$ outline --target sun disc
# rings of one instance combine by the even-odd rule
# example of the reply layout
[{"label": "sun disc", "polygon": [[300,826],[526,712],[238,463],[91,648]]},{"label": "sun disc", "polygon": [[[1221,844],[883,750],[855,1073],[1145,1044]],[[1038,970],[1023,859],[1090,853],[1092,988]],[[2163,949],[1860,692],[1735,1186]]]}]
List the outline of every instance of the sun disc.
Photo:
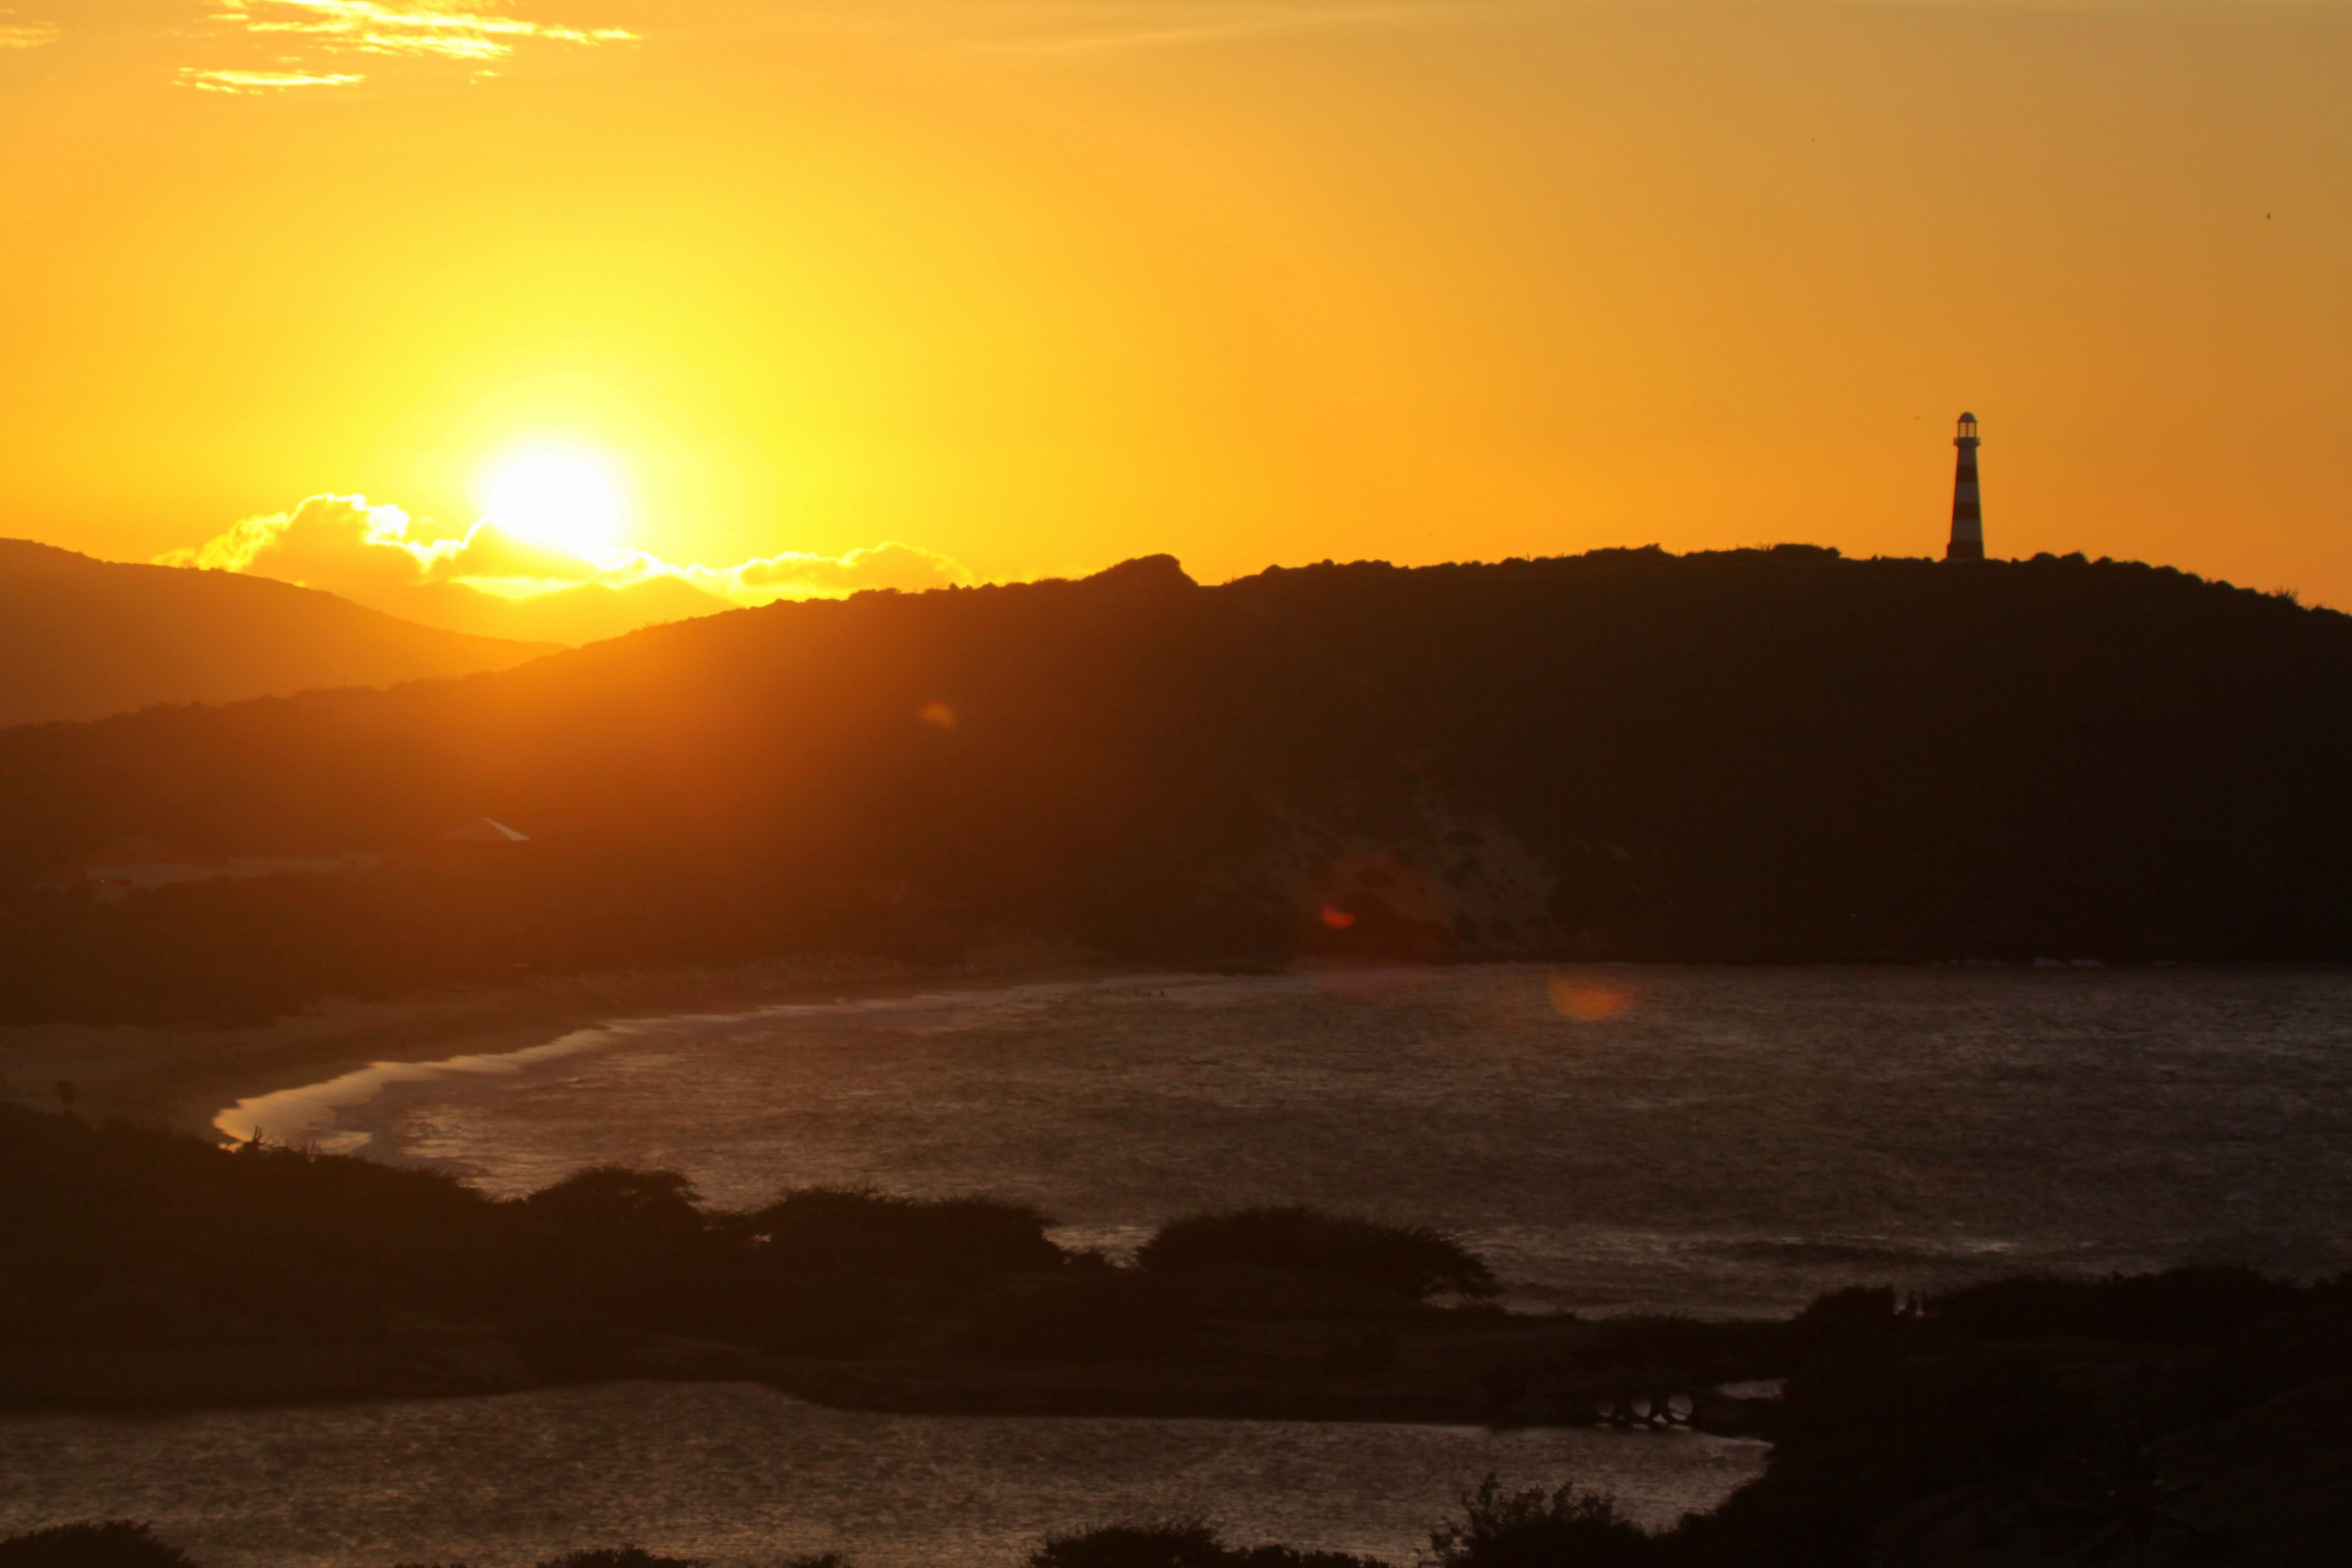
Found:
[{"label": "sun disc", "polygon": [[585,447],[546,445],[516,449],[495,459],[483,472],[479,491],[486,521],[508,535],[592,560],[616,551],[627,519],[626,493],[614,466],[604,454]]}]

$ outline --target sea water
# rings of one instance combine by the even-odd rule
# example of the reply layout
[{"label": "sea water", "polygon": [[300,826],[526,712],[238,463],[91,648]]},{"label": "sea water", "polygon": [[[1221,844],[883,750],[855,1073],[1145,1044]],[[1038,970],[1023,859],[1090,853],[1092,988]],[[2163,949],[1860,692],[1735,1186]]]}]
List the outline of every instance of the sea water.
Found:
[{"label": "sea water", "polygon": [[1493,1260],[1518,1303],[1588,1311],[1787,1312],[1820,1291],[1863,1281],[1925,1290],[2017,1269],[2126,1270],[2224,1259],[2305,1276],[2352,1268],[2352,973],[2339,971],[1633,967],[1580,970],[1507,965],[1254,976],[1164,976],[961,991],[615,1023],[509,1057],[394,1067],[239,1106],[223,1127],[454,1171],[498,1194],[521,1194],[593,1162],[683,1170],[712,1203],[756,1205],[792,1185],[866,1184],[913,1195],[991,1194],[1042,1206],[1066,1244],[1126,1250],[1171,1217],[1244,1205],[1300,1203],[1453,1230]]},{"label": "sea water", "polygon": [[[1515,1303],[1532,1310],[1779,1313],[1846,1283],[1930,1289],[2022,1268],[2093,1272],[2231,1259],[2304,1278],[2352,1267],[2352,975],[2341,971],[1488,966],[1254,976],[1150,975],[617,1022],[509,1057],[386,1069],[233,1107],[224,1126],[455,1171],[499,1193],[522,1193],[593,1162],[678,1168],[714,1203],[753,1205],[791,1185],[861,1184],[916,1194],[994,1194],[1046,1208],[1066,1243],[1124,1250],[1170,1217],[1238,1205],[1298,1202],[1452,1229],[1495,1261]],[[1404,1563],[1458,1489],[1492,1469],[1516,1484],[1600,1484],[1654,1524],[1717,1500],[1760,1466],[1760,1447],[1686,1434],[1518,1433],[1339,1424],[905,1416],[824,1411],[751,1385],[616,1384],[486,1398],[158,1415],[25,1415],[0,1419],[0,1531],[102,1512],[147,1518],[220,1565],[458,1561],[503,1565],[619,1539],[733,1564],[833,1549],[874,1566],[1013,1564],[1041,1534],[1118,1519],[1202,1515],[1238,1537],[1371,1552]]]}]

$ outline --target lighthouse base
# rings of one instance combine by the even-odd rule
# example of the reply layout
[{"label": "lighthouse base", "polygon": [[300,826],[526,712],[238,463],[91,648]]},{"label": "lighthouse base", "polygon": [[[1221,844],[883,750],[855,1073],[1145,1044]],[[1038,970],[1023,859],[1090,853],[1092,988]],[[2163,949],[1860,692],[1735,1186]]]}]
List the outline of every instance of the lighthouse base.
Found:
[{"label": "lighthouse base", "polygon": [[1968,541],[1955,540],[1948,542],[1944,560],[1948,561],[1980,561],[1985,558],[1983,546],[1980,541]]}]

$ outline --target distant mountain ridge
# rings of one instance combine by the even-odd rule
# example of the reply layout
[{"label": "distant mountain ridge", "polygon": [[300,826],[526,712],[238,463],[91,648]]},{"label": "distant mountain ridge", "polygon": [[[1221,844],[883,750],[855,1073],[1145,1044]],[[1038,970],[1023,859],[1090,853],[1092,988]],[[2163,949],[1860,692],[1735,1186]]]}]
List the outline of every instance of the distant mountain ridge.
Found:
[{"label": "distant mountain ridge", "polygon": [[[769,605],[651,628],[491,675],[0,733],[0,901],[16,900],[19,976],[0,973],[29,1009],[213,1007],[267,1009],[312,995],[589,964],[717,959],[874,940],[943,953],[986,930],[1042,931],[1149,959],[1276,962],[1305,954],[1719,961],[2352,959],[2352,617],[2157,567],[2071,558],[1952,564],[1786,547],[1679,556],[1647,549],[1468,566],[1321,565],[1202,587],[1167,556],[1134,561],[1090,579]],[[119,837],[161,840],[195,856],[392,851],[381,877],[171,889],[86,917],[31,889]],[[485,814],[529,836],[520,853],[431,870],[436,835]],[[156,994],[138,1003],[122,975],[151,977]]]},{"label": "distant mountain ridge", "polygon": [[0,726],[54,721],[81,721],[163,703],[220,703],[325,688],[364,687],[509,668],[551,651],[552,647],[451,632],[410,623],[323,592],[235,574],[109,562],[27,540],[0,540]]},{"label": "distant mountain ridge", "polygon": [[422,626],[474,636],[523,640],[536,644],[575,646],[626,634],[649,625],[703,616],[735,607],[730,602],[674,577],[662,576],[616,587],[600,584],[582,584],[512,600],[453,581],[373,588],[363,596],[373,600],[373,607]]}]

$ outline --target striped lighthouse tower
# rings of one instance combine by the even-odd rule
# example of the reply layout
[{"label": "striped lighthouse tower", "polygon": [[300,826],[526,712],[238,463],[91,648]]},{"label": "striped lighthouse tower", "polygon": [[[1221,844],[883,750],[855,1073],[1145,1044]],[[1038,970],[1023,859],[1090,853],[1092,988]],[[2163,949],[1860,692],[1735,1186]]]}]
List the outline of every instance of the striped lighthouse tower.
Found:
[{"label": "striped lighthouse tower", "polygon": [[1958,448],[1949,540],[1945,557],[1946,561],[1980,561],[1985,557],[1976,451],[1979,445],[1976,417],[1970,413],[1960,415],[1955,446]]}]

